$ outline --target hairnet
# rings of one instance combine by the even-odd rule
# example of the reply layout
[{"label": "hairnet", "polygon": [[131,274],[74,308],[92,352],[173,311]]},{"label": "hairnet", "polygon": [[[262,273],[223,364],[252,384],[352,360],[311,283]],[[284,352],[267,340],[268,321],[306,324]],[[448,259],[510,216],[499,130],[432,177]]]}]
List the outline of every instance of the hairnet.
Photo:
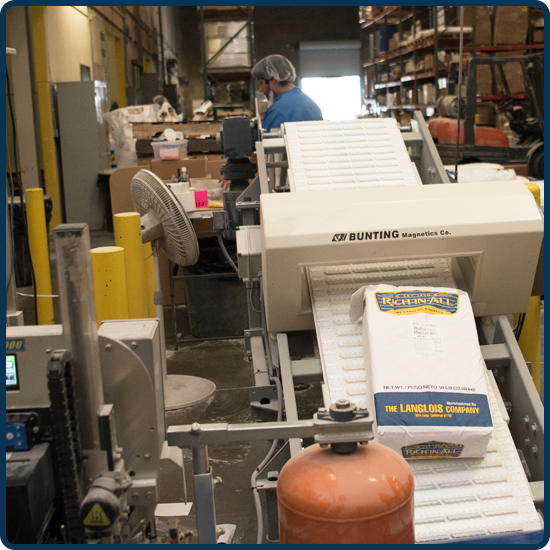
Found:
[{"label": "hairnet", "polygon": [[270,55],[258,62],[253,68],[251,72],[252,76],[257,79],[263,79],[268,81],[273,77],[278,82],[288,81],[293,82],[296,78],[296,72],[294,67],[288,59],[280,55]]}]

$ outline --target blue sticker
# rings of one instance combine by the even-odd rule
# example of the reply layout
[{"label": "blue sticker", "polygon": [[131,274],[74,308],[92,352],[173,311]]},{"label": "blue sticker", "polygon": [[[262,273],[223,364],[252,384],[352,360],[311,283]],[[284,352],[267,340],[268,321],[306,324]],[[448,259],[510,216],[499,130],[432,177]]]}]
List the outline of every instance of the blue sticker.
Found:
[{"label": "blue sticker", "polygon": [[492,427],[492,423],[487,396],[480,394],[428,392],[391,392],[375,394],[375,403],[376,417],[378,426],[420,426],[469,427]]},{"label": "blue sticker", "polygon": [[6,339],[6,352],[12,352],[25,351],[25,339]]}]

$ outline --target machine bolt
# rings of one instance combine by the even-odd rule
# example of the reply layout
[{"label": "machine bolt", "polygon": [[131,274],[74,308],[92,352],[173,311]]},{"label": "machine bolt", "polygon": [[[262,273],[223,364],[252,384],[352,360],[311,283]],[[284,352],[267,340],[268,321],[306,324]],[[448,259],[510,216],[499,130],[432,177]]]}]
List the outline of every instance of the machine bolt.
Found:
[{"label": "machine bolt", "polygon": [[350,404],[349,400],[345,399],[340,399],[336,401],[336,407],[339,409],[344,409],[349,407],[350,405]]},{"label": "machine bolt", "polygon": [[38,426],[34,426],[32,429],[32,433],[35,434],[37,434],[39,432],[39,428]]},{"label": "machine bolt", "polygon": [[139,495],[138,493],[134,493],[132,494],[132,498],[134,501],[138,501],[139,499]]},{"label": "machine bolt", "polygon": [[537,445],[534,445],[531,450],[532,453],[535,458],[538,457],[538,449]]},{"label": "machine bolt", "polygon": [[529,428],[529,424],[530,420],[529,416],[525,416],[524,418],[524,422],[527,428]]},{"label": "machine bolt", "polygon": [[244,334],[245,337],[250,337],[250,331],[245,331]]},{"label": "machine bolt", "polygon": [[196,422],[192,424],[191,428],[191,432],[192,434],[196,434],[200,433],[201,429],[200,424]]},{"label": "machine bolt", "polygon": [[524,443],[527,448],[531,447],[530,446],[530,438],[525,438]]},{"label": "machine bolt", "polygon": [[106,350],[109,351],[112,349],[112,345],[111,344],[107,344],[105,347]]},{"label": "machine bolt", "polygon": [[327,411],[327,409],[323,407],[319,407],[321,408],[318,408],[318,413],[326,413]]},{"label": "machine bolt", "polygon": [[138,345],[137,342],[133,341],[132,343],[131,341],[131,348],[135,349],[135,347],[136,349]]},{"label": "machine bolt", "polygon": [[50,349],[52,348],[49,348],[46,350],[46,354],[50,354],[52,350]]},{"label": "machine bolt", "polygon": [[534,435],[537,435],[537,431],[538,427],[536,423],[532,423],[531,428],[533,432]]},{"label": "machine bolt", "polygon": [[151,458],[151,454],[150,453],[146,453],[144,456],[145,461],[146,460],[149,460]]},{"label": "machine bolt", "polygon": [[322,448],[327,448],[328,446],[329,445],[325,443],[321,443],[320,446]]},{"label": "machine bolt", "polygon": [[247,350],[246,352],[246,356],[249,357],[252,355],[250,350]]},{"label": "machine bolt", "polygon": [[147,492],[146,495],[146,500],[152,500],[153,496],[153,493],[151,492]]},{"label": "machine bolt", "polygon": [[218,485],[216,484],[221,484],[223,482],[222,478],[218,476],[219,477],[213,478],[212,483],[213,486]]}]

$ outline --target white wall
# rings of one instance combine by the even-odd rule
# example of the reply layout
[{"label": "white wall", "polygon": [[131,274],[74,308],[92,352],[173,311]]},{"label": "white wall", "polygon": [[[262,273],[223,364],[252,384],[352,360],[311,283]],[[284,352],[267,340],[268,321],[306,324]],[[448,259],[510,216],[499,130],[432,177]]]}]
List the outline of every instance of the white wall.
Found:
[{"label": "white wall", "polygon": [[90,23],[86,14],[82,13],[83,7],[76,8],[69,6],[44,6],[45,14],[46,38],[50,78],[51,82],[61,82],[80,81],[80,65],[86,65],[93,71],[92,49]]},{"label": "white wall", "polygon": [[[57,82],[80,81],[80,64],[90,67],[93,80],[108,81],[108,75],[113,73],[113,57],[109,54],[108,37],[116,37],[122,40],[125,61],[126,87],[138,87],[138,70],[131,62],[139,58],[139,50],[137,42],[138,32],[136,6],[45,6],[46,35],[50,81]],[[159,6],[140,6],[139,10],[142,50],[143,57],[150,60],[152,72],[163,74],[160,65],[161,58],[159,12]],[[178,57],[178,33],[182,31],[178,26],[178,7],[170,6],[162,6],[162,17],[165,60]]]}]

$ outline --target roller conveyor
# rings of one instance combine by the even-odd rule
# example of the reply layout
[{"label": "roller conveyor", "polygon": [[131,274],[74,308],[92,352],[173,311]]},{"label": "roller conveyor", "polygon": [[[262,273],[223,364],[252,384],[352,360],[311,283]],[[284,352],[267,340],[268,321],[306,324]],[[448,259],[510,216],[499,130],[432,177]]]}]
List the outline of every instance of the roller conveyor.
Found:
[{"label": "roller conveyor", "polygon": [[354,121],[334,122],[329,121],[303,122],[287,124],[285,137],[289,159],[289,164],[292,174],[291,189],[298,192],[377,187],[416,185],[421,184],[420,178],[410,159],[400,131],[394,119],[363,119]]},{"label": "roller conveyor", "polygon": [[[524,471],[490,379],[488,379],[488,391],[494,428],[486,455],[482,458],[409,460],[415,479],[415,530],[417,543],[444,542],[541,530],[541,524]],[[366,402],[366,373],[363,360],[361,324],[355,325],[349,321],[349,305],[352,294],[365,284],[380,284],[456,287],[446,260],[436,259],[410,262],[395,262],[309,267],[308,272],[316,330],[324,377],[323,394],[326,406],[338,399],[348,399],[358,404]]]}]

